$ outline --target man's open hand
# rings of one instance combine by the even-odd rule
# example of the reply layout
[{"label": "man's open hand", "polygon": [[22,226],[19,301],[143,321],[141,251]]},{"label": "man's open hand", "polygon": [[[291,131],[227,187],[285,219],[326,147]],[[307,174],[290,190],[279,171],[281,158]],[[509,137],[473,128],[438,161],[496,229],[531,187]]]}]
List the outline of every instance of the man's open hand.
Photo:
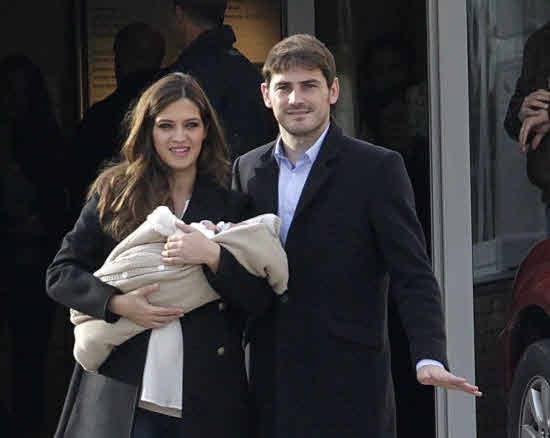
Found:
[{"label": "man's open hand", "polygon": [[434,386],[452,390],[456,390],[468,393],[478,397],[482,395],[478,387],[467,382],[465,378],[455,376],[443,368],[435,365],[424,365],[417,372],[417,379],[421,384]]}]

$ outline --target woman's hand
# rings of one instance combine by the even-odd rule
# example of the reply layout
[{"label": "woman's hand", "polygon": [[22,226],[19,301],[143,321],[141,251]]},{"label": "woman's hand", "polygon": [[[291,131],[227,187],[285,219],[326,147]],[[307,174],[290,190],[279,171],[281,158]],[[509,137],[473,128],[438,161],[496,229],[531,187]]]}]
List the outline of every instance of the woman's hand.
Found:
[{"label": "woman's hand", "polygon": [[176,223],[177,227],[184,233],[177,233],[169,237],[161,254],[163,263],[168,265],[201,264],[206,264],[212,272],[216,272],[219,266],[220,252],[220,246],[205,236],[199,231],[184,223]]},{"label": "woman's hand", "polygon": [[182,308],[178,307],[165,307],[152,305],[148,300],[148,297],[159,290],[159,284],[152,284],[154,285],[145,286],[121,295],[114,295],[109,302],[109,310],[118,315],[124,317],[141,326],[150,329],[162,327],[172,321],[178,319],[183,316],[184,312]]}]

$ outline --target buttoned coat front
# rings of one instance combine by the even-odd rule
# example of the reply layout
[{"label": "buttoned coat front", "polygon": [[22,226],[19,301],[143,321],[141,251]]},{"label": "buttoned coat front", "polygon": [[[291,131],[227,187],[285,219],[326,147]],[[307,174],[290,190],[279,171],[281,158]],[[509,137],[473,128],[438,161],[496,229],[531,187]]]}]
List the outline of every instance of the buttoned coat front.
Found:
[{"label": "buttoned coat front", "polygon": [[[439,290],[426,255],[421,227],[414,211],[414,197],[402,159],[397,153],[346,136],[332,123],[301,194],[285,243],[290,273],[288,292],[275,302],[268,312],[255,318],[250,326],[251,358],[251,379],[258,419],[257,432],[263,438],[393,438],[395,434],[394,400],[387,329],[387,282],[390,275],[398,308],[409,339],[413,361],[430,358],[446,364],[446,346]],[[278,167],[273,155],[274,142],[243,155],[235,161],[233,187],[251,195],[257,213],[278,212]]]},{"label": "buttoned coat front", "polygon": [[[185,422],[185,438],[245,438],[249,436],[249,395],[244,364],[242,341],[243,328],[247,315],[261,313],[269,306],[273,293],[265,280],[249,274],[226,250],[222,249],[219,270],[215,276],[205,270],[208,280],[222,298],[187,314],[181,319],[184,341],[183,417]],[[150,329],[131,339],[115,349],[96,374],[85,372],[79,365],[75,367],[56,434],[56,438],[129,438],[132,430],[134,411],[138,403]],[[64,239],[62,246],[48,270],[47,279],[48,294],[57,301],[94,317],[112,321],[114,317],[106,308],[110,296],[120,292],[93,276],[93,272],[99,268],[116,243],[100,228],[96,208],[97,201],[93,199],[87,203],[73,229]],[[238,222],[248,217],[248,206],[245,196],[219,188],[208,182],[197,180],[188,210],[183,218],[188,223],[208,218],[213,221]]]}]

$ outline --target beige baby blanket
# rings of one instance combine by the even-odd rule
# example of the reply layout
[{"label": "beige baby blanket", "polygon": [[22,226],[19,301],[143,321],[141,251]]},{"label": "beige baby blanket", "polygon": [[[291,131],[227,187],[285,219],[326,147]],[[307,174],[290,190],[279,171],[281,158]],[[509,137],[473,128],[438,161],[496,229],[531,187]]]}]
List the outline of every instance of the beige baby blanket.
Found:
[{"label": "beige baby blanket", "polygon": [[[180,306],[188,312],[207,303],[220,298],[207,281],[201,265],[168,266],[162,265],[161,252],[168,236],[183,232],[175,226],[179,220],[165,205],[155,209],[137,229],[118,244],[109,255],[104,264],[94,275],[103,281],[118,288],[124,293],[158,282],[160,290],[149,296],[150,303],[161,306]],[[233,225],[225,230],[215,234],[200,224],[191,224],[230,252],[249,273],[266,279],[278,295],[286,292],[288,279],[288,264],[286,255],[279,240],[280,218],[272,214],[264,214]],[[108,323],[72,309],[70,313],[71,322],[75,325],[74,333],[75,339],[73,352],[76,360],[88,371],[96,371],[107,358],[113,348],[146,329],[125,318],[120,318],[116,323]]]}]

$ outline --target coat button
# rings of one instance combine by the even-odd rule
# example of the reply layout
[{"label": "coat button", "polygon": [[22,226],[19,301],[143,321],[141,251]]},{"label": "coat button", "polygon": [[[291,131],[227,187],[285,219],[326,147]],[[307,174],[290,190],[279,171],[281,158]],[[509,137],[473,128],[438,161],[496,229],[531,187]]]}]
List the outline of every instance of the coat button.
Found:
[{"label": "coat button", "polygon": [[217,349],[217,355],[219,356],[223,356],[225,353],[225,348],[222,346]]},{"label": "coat button", "polygon": [[220,312],[223,312],[226,308],[226,306],[225,302],[221,301],[218,304],[218,308]]}]

